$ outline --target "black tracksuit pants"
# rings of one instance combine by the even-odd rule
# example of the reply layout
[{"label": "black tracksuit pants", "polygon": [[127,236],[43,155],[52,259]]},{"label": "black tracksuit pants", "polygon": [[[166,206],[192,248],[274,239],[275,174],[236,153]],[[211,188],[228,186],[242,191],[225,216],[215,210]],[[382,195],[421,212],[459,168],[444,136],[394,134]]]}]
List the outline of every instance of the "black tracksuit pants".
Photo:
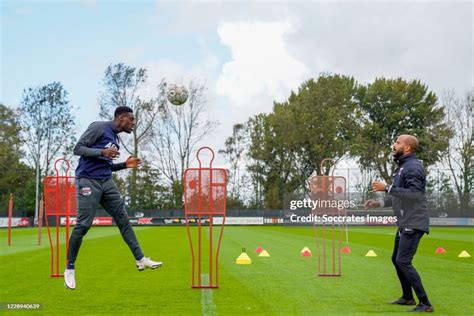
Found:
[{"label": "black tracksuit pants", "polygon": [[412,229],[414,230],[399,229],[396,234],[394,248],[392,256],[392,261],[395,266],[401,285],[403,292],[403,298],[408,299],[413,299],[412,287],[420,301],[427,300],[427,295],[423,287],[420,276],[412,264],[412,261],[424,232],[419,230]]},{"label": "black tracksuit pants", "polygon": [[127,244],[132,252],[136,260],[143,258],[143,254],[127,214],[124,202],[117,187],[112,179],[97,180],[93,179],[80,178],[76,180],[77,200],[77,221],[69,239],[68,258],[68,263],[74,263],[77,257],[83,238],[91,227],[95,215],[99,204],[112,216],[124,240]]}]

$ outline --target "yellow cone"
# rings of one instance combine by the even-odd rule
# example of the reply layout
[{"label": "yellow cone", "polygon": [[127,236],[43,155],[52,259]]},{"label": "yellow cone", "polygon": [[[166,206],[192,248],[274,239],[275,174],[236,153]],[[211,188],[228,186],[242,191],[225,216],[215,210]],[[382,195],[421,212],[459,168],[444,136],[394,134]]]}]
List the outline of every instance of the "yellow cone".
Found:
[{"label": "yellow cone", "polygon": [[269,253],[265,250],[263,250],[259,255],[259,257],[270,257]]},{"label": "yellow cone", "polygon": [[236,264],[251,264],[251,260],[249,256],[244,252],[245,253],[241,253],[241,254],[236,260]]},{"label": "yellow cone", "polygon": [[376,253],[372,250],[369,250],[365,256],[370,257],[377,257]]},{"label": "yellow cone", "polygon": [[459,257],[471,257],[471,256],[467,251],[463,250],[458,256]]},{"label": "yellow cone", "polygon": [[304,247],[300,252],[301,253],[305,253],[303,252],[307,251],[311,253],[311,251],[308,247]]}]

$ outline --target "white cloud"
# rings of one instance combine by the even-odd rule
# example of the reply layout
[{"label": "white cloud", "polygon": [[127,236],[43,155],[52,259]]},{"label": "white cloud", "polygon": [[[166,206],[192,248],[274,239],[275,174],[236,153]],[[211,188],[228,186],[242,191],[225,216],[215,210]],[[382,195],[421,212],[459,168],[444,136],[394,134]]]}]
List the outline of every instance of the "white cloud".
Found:
[{"label": "white cloud", "polygon": [[156,2],[156,12],[159,17],[172,17],[167,23],[161,26],[167,33],[180,34],[187,34],[192,33],[197,34],[216,30],[215,26],[223,23],[245,21],[263,21],[267,22],[276,21],[280,21],[288,18],[289,11],[288,6],[294,4],[294,0],[288,3],[271,1],[239,1],[235,0],[225,1],[173,1],[171,6],[169,2],[158,0]]},{"label": "white cloud", "polygon": [[356,76],[357,81],[370,82],[381,76],[391,78],[400,76],[406,79],[420,79],[439,95],[443,89],[455,88],[460,92],[472,85],[473,67],[472,15],[473,5],[470,1],[447,2],[384,2],[338,3],[309,3],[291,8],[298,18],[294,32],[290,35],[287,42],[292,54],[307,64],[313,70],[317,69],[321,61],[327,66],[321,70]]},{"label": "white cloud", "polygon": [[291,89],[296,89],[305,78],[308,73],[308,68],[300,61],[290,55],[285,42],[285,37],[292,32],[292,24],[288,22],[252,22],[224,23],[218,27],[218,34],[222,43],[231,49],[232,59],[224,65],[216,84],[217,93],[229,97],[232,107],[245,108],[250,109],[253,113],[271,110],[273,100],[282,101],[287,97]]},{"label": "white cloud", "polygon": [[156,88],[163,78],[169,83],[186,84],[191,80],[196,80],[203,81],[209,89],[208,94],[215,95],[215,91],[213,89],[213,83],[210,85],[209,80],[213,78],[212,74],[215,70],[217,66],[216,56],[208,55],[198,63],[190,67],[181,64],[169,59],[162,59],[144,64],[142,67],[147,69],[148,79],[148,87],[141,94],[142,97],[152,97],[156,96]]}]

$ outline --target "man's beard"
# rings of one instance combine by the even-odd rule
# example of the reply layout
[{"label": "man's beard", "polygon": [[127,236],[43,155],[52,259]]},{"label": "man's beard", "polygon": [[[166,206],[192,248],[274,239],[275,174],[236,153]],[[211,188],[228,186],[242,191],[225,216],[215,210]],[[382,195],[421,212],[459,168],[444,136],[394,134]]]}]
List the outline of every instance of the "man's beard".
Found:
[{"label": "man's beard", "polygon": [[400,158],[402,155],[403,157],[403,151],[394,151],[392,155],[393,155],[393,159],[396,160]]}]

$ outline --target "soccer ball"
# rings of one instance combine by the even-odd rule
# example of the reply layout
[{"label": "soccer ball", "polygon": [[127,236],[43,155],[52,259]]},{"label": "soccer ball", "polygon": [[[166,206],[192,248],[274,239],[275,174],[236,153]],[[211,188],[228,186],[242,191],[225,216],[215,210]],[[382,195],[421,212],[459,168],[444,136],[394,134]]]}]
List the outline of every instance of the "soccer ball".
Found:
[{"label": "soccer ball", "polygon": [[186,88],[186,87],[174,84],[173,84],[169,86],[167,93],[167,97],[168,101],[174,105],[180,105],[184,104],[187,100],[188,96],[188,92]]}]

